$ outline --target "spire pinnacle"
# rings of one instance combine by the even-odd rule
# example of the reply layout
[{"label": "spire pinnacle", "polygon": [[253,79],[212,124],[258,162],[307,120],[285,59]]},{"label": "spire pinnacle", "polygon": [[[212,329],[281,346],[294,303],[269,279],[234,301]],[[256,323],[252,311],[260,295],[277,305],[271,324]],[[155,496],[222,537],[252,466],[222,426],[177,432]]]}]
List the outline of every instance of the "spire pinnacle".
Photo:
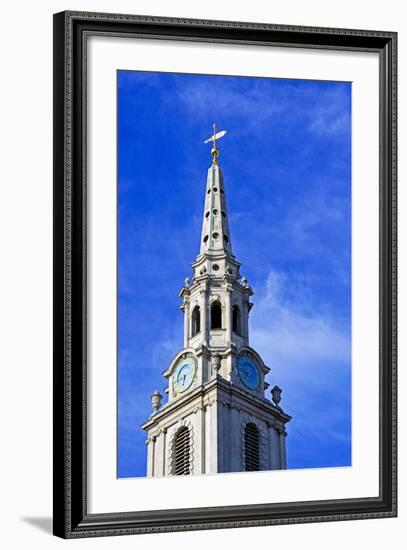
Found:
[{"label": "spire pinnacle", "polygon": [[213,159],[213,164],[217,164],[217,158],[219,154],[219,151],[216,146],[216,125],[214,122],[213,127],[213,147],[211,151],[211,152]]},{"label": "spire pinnacle", "polygon": [[[230,234],[223,174],[221,167],[216,163],[216,156],[214,156],[214,161],[208,169],[202,230],[201,240],[200,255],[209,254],[211,255],[218,254],[222,255],[226,253],[233,255]],[[214,142],[214,150],[216,147],[216,141],[219,137],[214,128],[214,134],[210,140]]]},{"label": "spire pinnacle", "polygon": [[213,135],[204,142],[205,143],[213,142],[213,146],[211,152],[213,159],[213,164],[218,164],[217,157],[218,159],[219,154],[219,150],[217,147],[216,140],[219,139],[224,136],[227,132],[227,130],[216,133],[216,125],[214,122],[213,127]]}]

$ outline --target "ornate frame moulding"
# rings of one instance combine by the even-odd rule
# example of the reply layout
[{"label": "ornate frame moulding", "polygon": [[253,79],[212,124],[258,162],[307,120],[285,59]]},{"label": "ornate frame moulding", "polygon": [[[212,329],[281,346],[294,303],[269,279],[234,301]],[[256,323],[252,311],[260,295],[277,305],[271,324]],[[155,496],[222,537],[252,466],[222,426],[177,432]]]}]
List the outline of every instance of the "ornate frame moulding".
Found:
[{"label": "ornate frame moulding", "polygon": [[[54,16],[54,535],[65,538],[86,537],[328,521],[392,517],[397,514],[397,453],[396,336],[397,296],[396,207],[397,71],[396,64],[397,34],[392,32],[203,20],[67,11]],[[168,40],[234,44],[249,47],[253,45],[376,53],[379,57],[380,105],[378,114],[380,123],[379,164],[380,210],[379,214],[380,316],[380,345],[378,351],[380,373],[379,402],[380,410],[379,443],[379,496],[336,500],[287,502],[217,506],[215,499],[211,507],[119,512],[114,510],[101,514],[88,514],[87,411],[87,295],[90,282],[87,278],[87,214],[89,207],[86,191],[87,147],[87,39],[97,35],[116,37],[132,37]],[[263,433],[262,441],[271,434]]]}]

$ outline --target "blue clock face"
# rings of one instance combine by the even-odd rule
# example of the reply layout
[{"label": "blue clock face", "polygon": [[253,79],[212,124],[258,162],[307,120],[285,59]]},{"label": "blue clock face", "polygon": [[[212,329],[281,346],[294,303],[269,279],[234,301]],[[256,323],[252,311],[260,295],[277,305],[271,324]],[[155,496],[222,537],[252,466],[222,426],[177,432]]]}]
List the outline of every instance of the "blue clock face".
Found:
[{"label": "blue clock face", "polygon": [[238,360],[237,368],[239,376],[244,385],[248,388],[253,390],[257,389],[259,385],[261,380],[260,371],[256,364],[247,356],[241,356]]},{"label": "blue clock face", "polygon": [[175,386],[178,392],[182,392],[187,390],[191,385],[194,379],[196,368],[196,364],[195,360],[191,357],[180,361],[178,365],[175,370],[174,377],[175,382]]}]

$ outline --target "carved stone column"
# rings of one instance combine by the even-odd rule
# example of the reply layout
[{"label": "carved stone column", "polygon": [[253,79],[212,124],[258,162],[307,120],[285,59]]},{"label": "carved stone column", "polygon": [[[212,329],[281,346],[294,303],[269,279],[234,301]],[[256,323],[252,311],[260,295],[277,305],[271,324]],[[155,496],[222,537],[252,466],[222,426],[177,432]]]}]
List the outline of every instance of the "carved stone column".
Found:
[{"label": "carved stone column", "polygon": [[217,407],[215,401],[208,402],[207,410],[207,414],[209,414],[210,440],[210,445],[209,468],[206,473],[218,473],[218,430]]},{"label": "carved stone column", "polygon": [[230,407],[230,424],[231,428],[230,430],[232,437],[231,436],[230,453],[230,472],[237,472],[242,471],[243,466],[242,461],[241,436],[241,420],[239,411],[234,407]]},{"label": "carved stone column", "polygon": [[151,436],[147,439],[146,443],[148,447],[147,464],[147,476],[152,478],[155,474],[154,461],[155,463],[155,446],[156,438],[155,436]]},{"label": "carved stone column", "polygon": [[200,309],[201,311],[201,324],[202,344],[206,346],[208,342],[208,338],[207,305],[207,292],[206,285],[200,289],[201,301]]},{"label": "carved stone column", "polygon": [[206,408],[202,403],[199,409],[200,419],[200,432],[201,432],[200,436],[201,440],[200,451],[201,457],[200,455],[201,465],[201,473],[204,474],[206,473],[206,420],[205,416],[206,412]]},{"label": "carved stone column", "polygon": [[232,286],[228,285],[226,288],[225,304],[226,308],[226,345],[228,346],[231,344],[232,340],[232,313],[231,300]]},{"label": "carved stone column", "polygon": [[244,338],[245,341],[245,345],[249,346],[249,339],[248,320],[249,312],[248,303],[247,299],[243,299],[242,322],[242,334]]},{"label": "carved stone column", "polygon": [[166,474],[166,461],[167,443],[166,438],[167,430],[165,427],[162,431],[162,475],[165,476]]},{"label": "carved stone column", "polygon": [[183,305],[184,317],[184,348],[188,347],[189,343],[190,333],[190,304],[188,300],[186,300]]},{"label": "carved stone column", "polygon": [[280,443],[279,434],[276,430],[273,425],[269,424],[268,423],[269,441],[269,448],[270,470],[277,470],[281,468],[281,458]]},{"label": "carved stone column", "polygon": [[280,468],[283,469],[287,469],[286,452],[286,443],[285,438],[287,434],[285,431],[284,427],[279,429],[278,430],[279,434],[280,450]]}]

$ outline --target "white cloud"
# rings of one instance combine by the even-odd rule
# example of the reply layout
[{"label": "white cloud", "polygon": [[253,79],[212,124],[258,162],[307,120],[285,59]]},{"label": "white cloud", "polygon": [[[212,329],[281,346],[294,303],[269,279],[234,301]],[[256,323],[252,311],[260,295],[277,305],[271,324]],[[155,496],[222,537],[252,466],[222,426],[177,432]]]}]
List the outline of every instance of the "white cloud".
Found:
[{"label": "white cloud", "polygon": [[232,81],[227,85],[224,80],[221,90],[214,79],[213,85],[207,82],[196,81],[186,85],[179,86],[178,91],[178,96],[181,102],[196,116],[206,119],[209,109],[210,111],[215,104],[218,111],[226,113],[230,116],[244,118],[246,122],[246,126],[244,130],[244,135],[250,130],[254,130],[266,120],[270,120],[274,115],[283,111],[285,107],[284,103],[278,101],[274,101],[270,96],[269,90],[265,88],[261,81],[257,81],[253,80],[253,84],[244,94],[240,89],[235,87],[235,83]]},{"label": "white cloud", "polygon": [[[241,132],[247,137],[249,133],[265,129],[265,123],[268,129],[273,118],[289,114],[291,121],[300,118],[308,121],[308,131],[318,137],[331,137],[341,134],[349,128],[350,115],[348,89],[344,87],[331,87],[321,88],[318,93],[318,101],[315,101],[315,90],[287,81],[284,87],[276,87],[271,94],[270,79],[244,79],[252,84],[244,92],[234,79],[229,80],[225,77],[220,83],[215,78],[213,82],[206,80],[199,80],[183,82],[177,89],[178,98],[191,113],[204,120],[208,118],[208,111],[212,112],[215,104],[218,112],[227,114],[228,118],[239,119],[244,119],[245,125]],[[234,132],[235,138],[239,129],[235,127]]]},{"label": "white cloud", "polygon": [[297,290],[288,292],[286,287],[291,284],[286,275],[273,271],[269,273],[265,286],[259,289],[252,314],[251,323],[251,345],[257,349],[272,369],[271,376],[272,383],[285,384],[296,392],[309,391],[317,384],[319,389],[334,389],[339,380],[348,372],[350,356],[350,335],[335,324],[335,319],[312,310],[306,299],[306,290],[302,291],[302,285],[291,285]]},{"label": "white cloud", "polygon": [[271,385],[278,384],[283,390],[281,406],[293,417],[287,428],[289,437],[287,441],[289,464],[302,467],[316,464],[347,464],[350,439],[350,388],[350,335],[336,325],[335,318],[325,316],[315,309],[311,309],[307,297],[303,298],[302,289],[308,283],[300,284],[289,275],[271,271],[263,287],[258,289],[255,306],[251,314],[251,344],[262,356],[272,370],[268,377]]}]

